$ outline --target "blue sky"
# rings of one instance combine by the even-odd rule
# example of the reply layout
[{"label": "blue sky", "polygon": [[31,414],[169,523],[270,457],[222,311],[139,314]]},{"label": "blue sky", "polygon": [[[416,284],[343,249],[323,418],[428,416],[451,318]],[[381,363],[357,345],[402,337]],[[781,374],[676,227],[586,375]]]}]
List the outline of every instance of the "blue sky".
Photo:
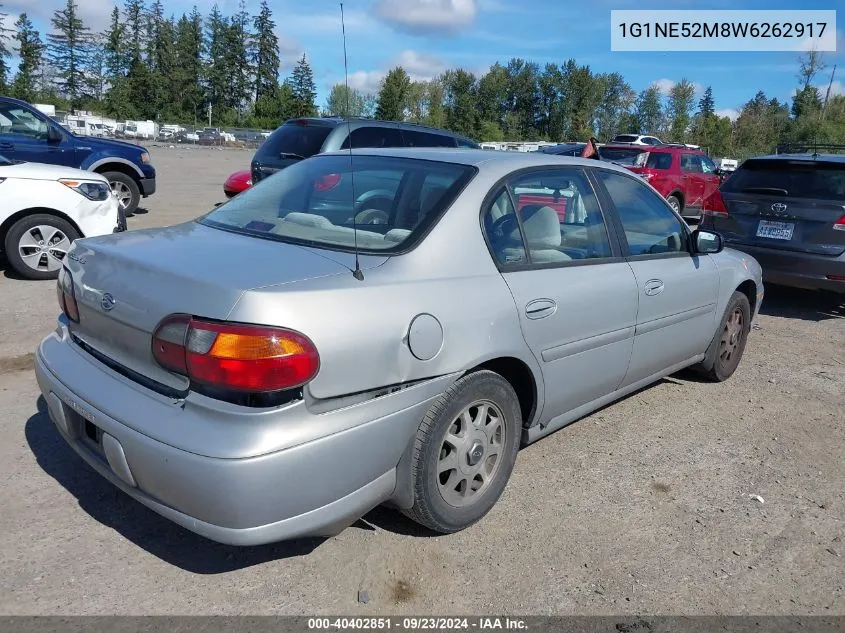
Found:
[{"label": "blue sky", "polygon": [[[447,68],[462,67],[481,74],[494,62],[519,56],[542,64],[574,58],[597,72],[620,72],[637,92],[656,82],[665,92],[679,79],[686,78],[701,87],[712,85],[718,110],[731,115],[759,90],[783,100],[789,99],[797,81],[797,52],[648,53],[610,51],[610,9],[836,9],[843,6],[841,1],[802,2],[782,0],[712,0],[706,3],[694,0],[587,0],[345,0],[350,83],[366,91],[376,90],[384,71],[399,63],[416,79],[428,78]],[[310,0],[307,4],[290,0],[271,0],[283,62],[288,67],[305,51],[314,67],[320,105],[332,83],[344,79],[339,3],[334,0]],[[833,64],[839,64],[834,92],[845,95],[845,13],[839,12],[837,51],[823,54],[828,67],[815,81],[826,89]],[[19,11],[27,10],[41,30],[47,29],[50,13],[64,4],[64,0],[0,0],[11,20]],[[94,28],[105,28],[114,0],[77,0],[81,13]],[[165,0],[165,12],[178,15],[190,9],[195,0]],[[233,14],[239,0],[220,0],[221,11]],[[256,12],[259,0],[247,0],[248,11]]]}]

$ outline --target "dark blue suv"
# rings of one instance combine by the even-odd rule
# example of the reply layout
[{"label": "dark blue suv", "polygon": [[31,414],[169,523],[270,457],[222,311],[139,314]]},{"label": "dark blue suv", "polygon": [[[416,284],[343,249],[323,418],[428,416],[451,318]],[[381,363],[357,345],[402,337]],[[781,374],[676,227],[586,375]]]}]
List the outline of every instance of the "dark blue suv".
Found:
[{"label": "dark blue suv", "polygon": [[0,153],[8,159],[67,166],[91,171],[101,174],[107,178],[125,213],[130,214],[136,210],[141,198],[151,196],[156,191],[156,173],[146,149],[131,143],[75,135],[30,105],[20,100],[0,96]]}]

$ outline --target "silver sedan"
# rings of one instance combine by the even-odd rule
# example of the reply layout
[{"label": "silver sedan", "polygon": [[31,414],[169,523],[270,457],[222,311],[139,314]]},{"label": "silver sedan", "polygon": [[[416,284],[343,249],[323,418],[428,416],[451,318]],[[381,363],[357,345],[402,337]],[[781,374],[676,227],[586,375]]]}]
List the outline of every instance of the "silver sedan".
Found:
[{"label": "silver sedan", "polygon": [[724,248],[719,234],[691,230],[654,189],[622,168],[600,161],[545,155],[438,149],[333,152],[298,162],[196,220],[175,226],[76,241],[58,280],[59,321],[37,350],[36,375],[57,430],[89,465],[136,500],[190,530],[220,542],[245,545],[336,533],[376,506],[387,502],[436,532],[455,532],[480,520],[498,500],[510,476],[520,447],[681,368],[691,367],[713,381],[724,381],[735,372],[763,297],[760,267],[751,256]]}]

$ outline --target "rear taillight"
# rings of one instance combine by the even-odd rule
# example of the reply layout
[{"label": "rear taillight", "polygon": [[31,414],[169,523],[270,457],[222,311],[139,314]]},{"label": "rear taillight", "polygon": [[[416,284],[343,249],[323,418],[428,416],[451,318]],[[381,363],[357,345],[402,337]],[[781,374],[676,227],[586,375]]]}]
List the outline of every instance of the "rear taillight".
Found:
[{"label": "rear taillight", "polygon": [[72,277],[70,272],[66,269],[62,267],[57,283],[57,297],[60,309],[71,321],[79,323],[79,314]]},{"label": "rear taillight", "polygon": [[727,215],[728,212],[720,193],[717,189],[714,193],[705,199],[702,206],[702,215]]},{"label": "rear taillight", "polygon": [[845,216],[842,216],[833,226],[833,230],[838,230],[845,231]]},{"label": "rear taillight", "polygon": [[287,390],[303,385],[312,379],[319,371],[319,355],[314,345],[305,335],[283,328],[212,322],[183,315],[175,315],[162,321],[154,333],[152,348],[154,358],[164,368],[186,376],[196,383],[222,389],[255,393]]}]

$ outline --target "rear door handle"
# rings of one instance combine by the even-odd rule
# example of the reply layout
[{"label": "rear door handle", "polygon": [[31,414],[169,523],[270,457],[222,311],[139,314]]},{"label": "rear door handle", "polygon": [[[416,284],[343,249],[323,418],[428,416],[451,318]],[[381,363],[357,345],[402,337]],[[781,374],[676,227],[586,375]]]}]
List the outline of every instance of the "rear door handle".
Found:
[{"label": "rear door handle", "polygon": [[645,283],[644,287],[644,291],[646,295],[651,296],[656,295],[660,293],[664,290],[664,281],[657,279],[651,279]]},{"label": "rear door handle", "polygon": [[530,319],[538,319],[550,316],[556,312],[557,306],[556,301],[549,299],[536,299],[531,301],[526,305],[525,310],[526,317]]}]

